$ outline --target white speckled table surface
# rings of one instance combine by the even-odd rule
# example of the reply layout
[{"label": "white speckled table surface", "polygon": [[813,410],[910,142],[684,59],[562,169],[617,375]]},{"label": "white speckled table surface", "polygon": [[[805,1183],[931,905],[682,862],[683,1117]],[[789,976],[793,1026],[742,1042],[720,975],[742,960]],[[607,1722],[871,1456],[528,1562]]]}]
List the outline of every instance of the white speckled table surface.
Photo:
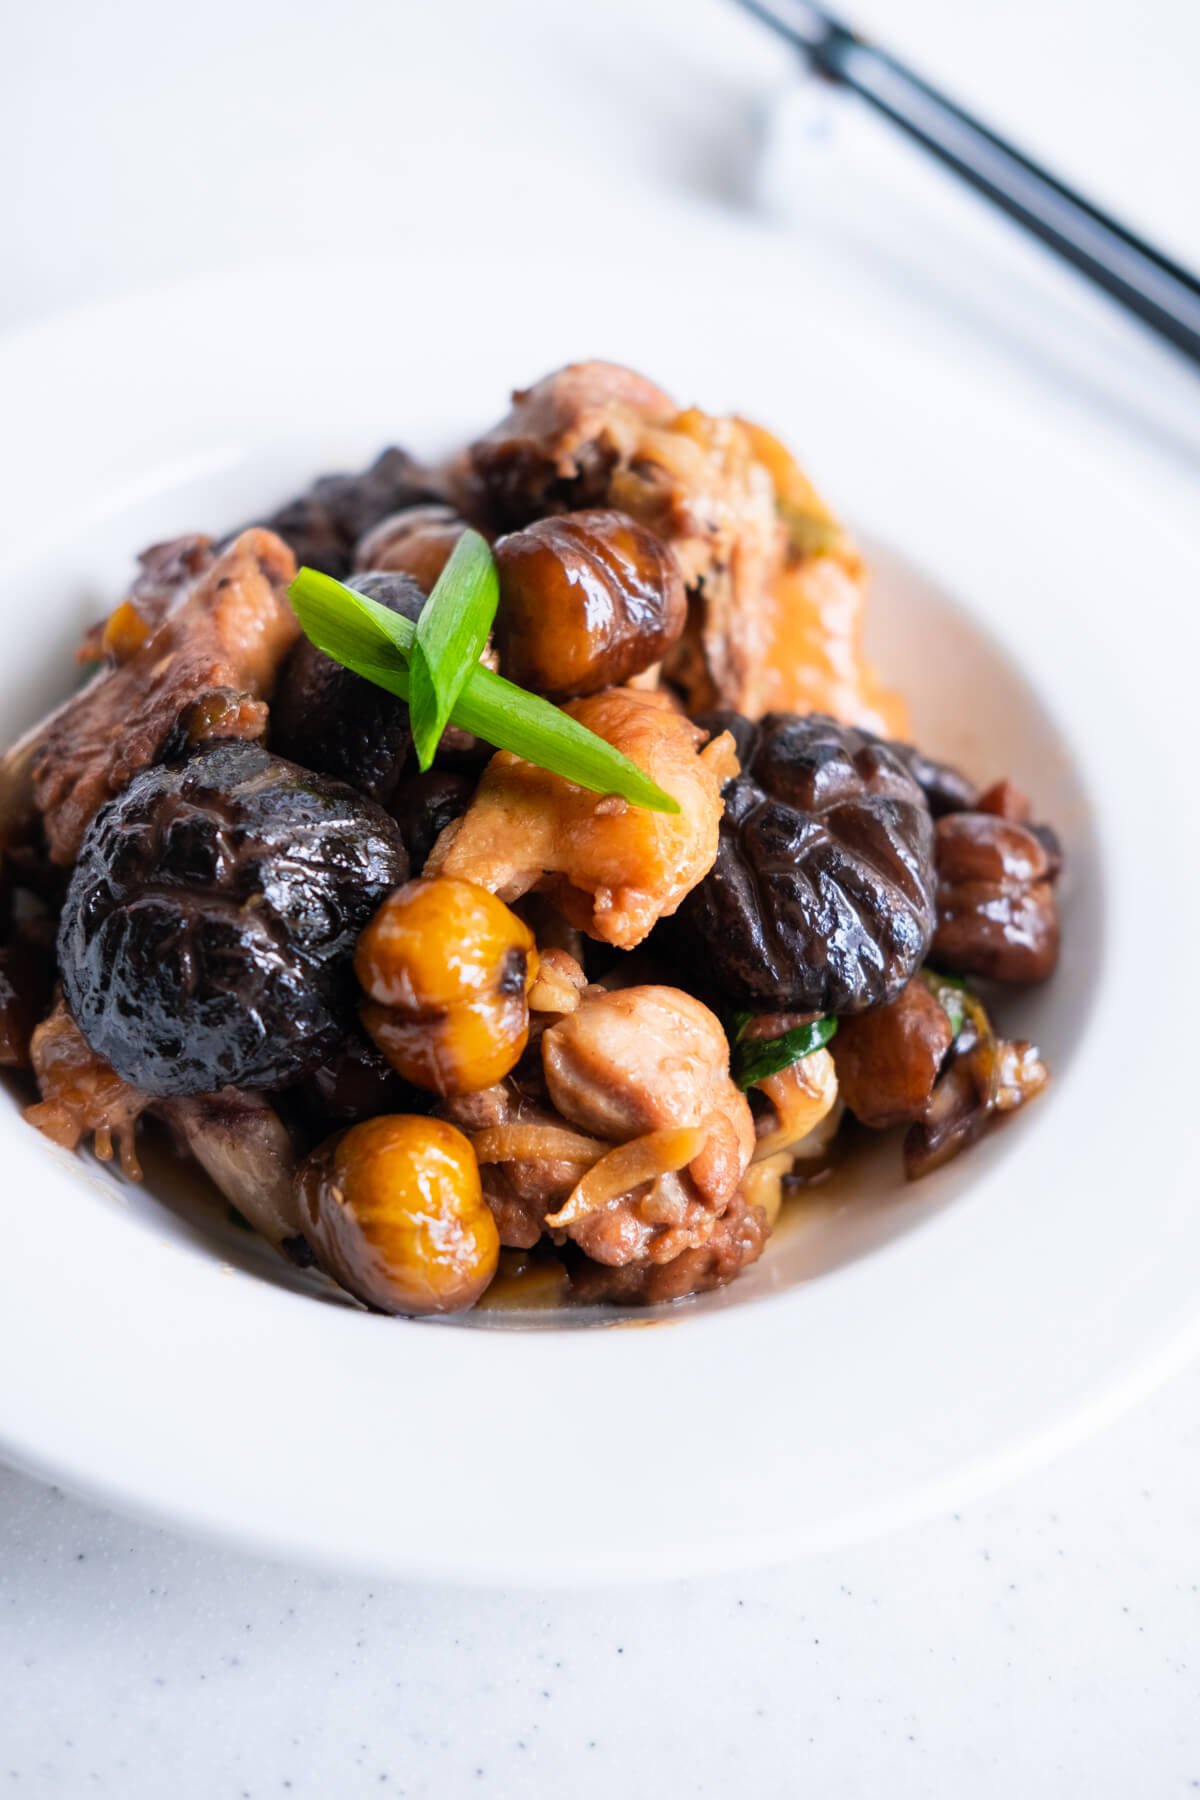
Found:
[{"label": "white speckled table surface", "polygon": [[[575,1596],[374,1585],[266,1564],[117,1517],[0,1469],[0,1787],[15,1795],[240,1800],[275,1795],[562,1795],[938,1796],[1182,1795],[1200,1788],[1200,1373],[1191,1370],[1068,1458],[969,1510],[852,1551],[767,1574]],[[989,257],[1024,256],[982,224],[933,281],[885,238],[878,171],[900,153],[847,110],[793,77],[786,55],[722,0],[612,0],[601,10],[348,0],[331,15],[304,0],[218,0],[182,15],[131,0],[100,9],[70,0],[7,17],[0,75],[0,167],[22,175],[0,185],[0,326],[277,247],[343,256],[418,232],[431,248],[449,220],[536,203],[551,191],[684,195],[716,207],[761,206],[765,229],[805,231],[833,255],[879,262],[913,306],[939,306],[993,354],[1043,356],[1106,429],[1155,429],[1195,404],[1186,379],[1098,315],[1054,343],[1021,310],[1034,293],[1063,318],[1080,303],[1059,278],[1024,262],[1005,306],[988,278]],[[1110,0],[911,0],[860,7],[860,17],[1154,234],[1200,263],[1194,170],[1200,165],[1200,12],[1190,0],[1149,0],[1134,14]],[[906,205],[926,209],[929,232],[957,227],[937,182],[910,169]]]}]

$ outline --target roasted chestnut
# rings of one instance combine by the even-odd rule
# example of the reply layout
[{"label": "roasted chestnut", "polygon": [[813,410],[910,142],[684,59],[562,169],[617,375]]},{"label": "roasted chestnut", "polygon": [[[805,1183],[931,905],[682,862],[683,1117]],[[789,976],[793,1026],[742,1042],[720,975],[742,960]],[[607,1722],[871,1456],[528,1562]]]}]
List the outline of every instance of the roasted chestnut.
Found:
[{"label": "roasted chestnut", "polygon": [[364,1026],[389,1062],[406,1080],[445,1097],[491,1086],[510,1072],[527,1045],[529,1033],[528,993],[538,969],[535,945],[530,929],[495,895],[467,881],[428,877],[414,880],[392,893],[362,934],[354,956],[355,973],[367,996],[360,1015]]},{"label": "roasted chestnut", "polygon": [[404,880],[407,862],[398,830],[387,814],[349,788],[269,755],[257,745],[239,743],[210,748],[180,768],[151,767],[99,813],[87,831],[64,904],[58,940],[59,963],[67,1003],[91,1049],[132,1085],[152,1095],[194,1094],[230,1085],[255,1088],[290,1084],[320,1065],[335,1048],[353,1008],[352,957],[357,936],[388,892]]},{"label": "roasted chestnut", "polygon": [[1058,865],[1054,849],[1032,828],[989,812],[958,812],[939,819],[936,830],[937,922],[932,955],[943,968],[1006,982],[1031,983],[1047,979],[1057,963],[1060,934],[1058,910],[1052,881]]},{"label": "roasted chestnut", "polygon": [[731,731],[742,772],[726,785],[717,859],[709,874],[686,896],[665,936],[664,948],[707,984],[740,1005],[852,1014],[893,1000],[916,971],[927,952],[934,926],[933,824],[919,785],[884,741],[820,715],[768,714],[757,724],[734,712],[702,714],[696,722],[711,732]]},{"label": "roasted chestnut", "polygon": [[954,1029],[946,1010],[922,978],[913,979],[891,1003],[842,1021],[831,1047],[842,1099],[861,1123],[878,1129],[923,1119],[943,1063],[954,1041]]},{"label": "roasted chestnut", "polygon": [[363,571],[396,572],[410,575],[427,595],[431,591],[465,529],[467,524],[450,506],[430,504],[409,508],[385,518],[360,541],[355,554],[355,566]]},{"label": "roasted chestnut", "polygon": [[388,1313],[444,1313],[473,1305],[496,1272],[499,1254],[498,1230],[482,1193],[478,1166],[469,1141],[452,1124],[421,1116],[383,1115],[362,1122],[316,1151],[300,1166],[297,1185],[304,1236],[329,1274],[370,1306]]},{"label": "roasted chestnut", "polygon": [[[407,704],[337,663],[304,638],[292,650],[282,672],[271,709],[272,748],[306,767],[349,783],[371,798],[386,804],[397,787],[411,740]],[[419,616],[426,595],[411,576],[393,573],[355,576],[354,588],[414,622]]]},{"label": "roasted chestnut", "polygon": [[672,551],[653,533],[624,514],[604,509],[546,518],[499,540],[494,548],[501,594],[494,628],[503,672],[513,681],[560,700],[623,684],[657,661],[681,635],[686,618],[686,600],[682,577]]}]

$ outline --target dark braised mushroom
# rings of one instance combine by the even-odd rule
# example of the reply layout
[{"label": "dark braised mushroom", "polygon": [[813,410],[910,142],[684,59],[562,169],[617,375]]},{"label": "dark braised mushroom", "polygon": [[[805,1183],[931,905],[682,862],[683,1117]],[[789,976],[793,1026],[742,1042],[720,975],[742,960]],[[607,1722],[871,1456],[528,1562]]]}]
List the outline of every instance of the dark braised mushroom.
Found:
[{"label": "dark braised mushroom", "polygon": [[321,477],[303,493],[286,503],[263,522],[291,546],[298,562],[342,579],[351,569],[355,544],[379,521],[402,508],[441,498],[435,478],[404,451],[394,447],[385,450],[368,468],[357,475],[340,474]]},{"label": "dark braised mushroom", "polygon": [[952,766],[928,757],[915,746],[907,743],[893,742],[891,748],[913,777],[924,794],[934,819],[949,813],[970,809],[976,805],[977,788],[975,783]]},{"label": "dark braised mushroom", "polygon": [[904,1142],[905,1172],[911,1181],[942,1166],[978,1140],[994,1118],[1020,1108],[1044,1089],[1050,1076],[1038,1049],[1029,1042],[998,1038],[983,1006],[968,990],[925,971],[929,991],[954,1013],[957,1024],[955,1039],[931,1093],[923,1115],[911,1125]]},{"label": "dark braised mushroom", "polygon": [[357,936],[388,892],[405,879],[407,861],[397,827],[385,813],[349,788],[270,756],[256,745],[230,744],[208,750],[181,767],[148,769],[97,815],[85,838],[64,905],[57,947],[67,1004],[91,1048],[134,1086],[152,1095],[195,1094],[229,1085],[257,1088],[289,1084],[323,1063],[338,1042],[353,1003],[352,957]]},{"label": "dark braised mushroom", "polygon": [[24,942],[0,946],[0,1067],[28,1067],[31,1033],[48,1012],[53,982],[52,958],[40,946]]},{"label": "dark braised mushroom", "polygon": [[933,825],[920,787],[885,742],[821,715],[769,714],[757,725],[736,713],[716,712],[696,721],[711,732],[732,732],[742,770],[724,789],[725,807],[715,865],[681,905],[666,943],[723,995],[741,1005],[848,1014],[893,1000],[920,966],[933,933]]},{"label": "dark braised mushroom", "polygon": [[962,998],[964,1017],[951,1052],[932,1091],[923,1117],[911,1125],[904,1142],[905,1173],[913,1180],[944,1165],[982,1136],[995,1109],[999,1082],[998,1043],[986,1013],[978,1001],[964,991]]},{"label": "dark braised mushroom", "polygon": [[936,830],[937,924],[932,953],[942,967],[1006,982],[1031,983],[1047,979],[1057,963],[1060,936],[1058,912],[1052,882],[1058,866],[1052,850],[1030,827],[991,813],[959,812],[939,819]]},{"label": "dark braised mushroom", "polygon": [[429,504],[409,508],[385,518],[360,541],[355,552],[355,568],[365,571],[401,573],[411,576],[426,594],[431,591],[467,525],[449,505]]},{"label": "dark braised mushroom", "polygon": [[466,812],[478,783],[466,775],[435,768],[403,779],[389,803],[389,810],[399,826],[408,855],[410,872],[414,877],[421,874],[432,848],[445,827]]},{"label": "dark braised mushroom", "polygon": [[[272,746],[281,754],[313,770],[350,783],[370,798],[386,804],[397,787],[411,740],[407,704],[332,660],[305,637],[294,647],[283,670],[271,710]],[[415,623],[426,595],[411,576],[396,573],[355,576],[354,588]]]},{"label": "dark braised mushroom", "polygon": [[656,662],[683,632],[687,607],[682,577],[672,552],[655,534],[621,512],[593,510],[544,519],[499,540],[494,548],[501,595],[494,629],[503,671],[510,679],[558,700],[575,697],[623,684]]},{"label": "dark braised mushroom", "polygon": [[429,1096],[411,1086],[395,1071],[369,1037],[356,1028],[351,1028],[326,1061],[307,1078],[299,1091],[306,1127],[311,1129],[314,1119],[323,1123],[325,1129],[384,1113],[420,1111],[428,1106]]}]

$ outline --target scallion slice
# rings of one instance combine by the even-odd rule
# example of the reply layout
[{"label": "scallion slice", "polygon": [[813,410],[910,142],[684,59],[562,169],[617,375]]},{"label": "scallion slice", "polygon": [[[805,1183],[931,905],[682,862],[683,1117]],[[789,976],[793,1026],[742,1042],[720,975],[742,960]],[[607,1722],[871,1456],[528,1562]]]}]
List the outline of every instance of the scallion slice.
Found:
[{"label": "scallion slice", "polygon": [[485,538],[470,529],[462,534],[420,613],[410,658],[409,707],[414,746],[421,771],[428,770],[454,707],[485,646],[497,608],[499,593],[496,566]]},{"label": "scallion slice", "polygon": [[744,1034],[756,1016],[753,1012],[736,1012],[729,1021],[731,1045],[731,1072],[738,1087],[745,1090],[789,1067],[795,1062],[826,1045],[837,1032],[837,1018],[830,1016],[823,1016],[794,1027],[774,1038],[746,1039]]},{"label": "scallion slice", "polygon": [[[476,663],[470,668],[450,712],[450,720],[488,743],[511,752],[592,792],[615,795],[650,810],[678,814],[679,804],[630,759],[554,705]],[[409,700],[416,629],[410,621],[325,574],[303,567],[288,591],[304,632],[319,649],[346,668],[403,699]]]}]

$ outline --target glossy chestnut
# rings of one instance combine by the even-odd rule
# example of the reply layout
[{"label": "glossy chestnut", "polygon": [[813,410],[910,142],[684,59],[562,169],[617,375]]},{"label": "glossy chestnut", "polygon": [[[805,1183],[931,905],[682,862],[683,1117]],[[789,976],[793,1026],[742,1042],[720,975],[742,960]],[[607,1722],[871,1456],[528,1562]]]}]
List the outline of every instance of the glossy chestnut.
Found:
[{"label": "glossy chestnut", "polygon": [[682,633],[686,617],[686,600],[682,577],[670,548],[656,535],[623,513],[599,509],[543,519],[498,541],[495,550],[501,596],[494,629],[504,674],[510,679],[558,700],[580,696],[623,684],[655,663]]},{"label": "glossy chestnut", "polygon": [[469,1140],[450,1123],[421,1115],[383,1115],[360,1123],[311,1154],[298,1171],[297,1184],[304,1235],[321,1266],[351,1293],[378,1310],[390,1313],[445,1313],[471,1306],[489,1285],[499,1260],[497,1227],[483,1197],[478,1168]]}]

